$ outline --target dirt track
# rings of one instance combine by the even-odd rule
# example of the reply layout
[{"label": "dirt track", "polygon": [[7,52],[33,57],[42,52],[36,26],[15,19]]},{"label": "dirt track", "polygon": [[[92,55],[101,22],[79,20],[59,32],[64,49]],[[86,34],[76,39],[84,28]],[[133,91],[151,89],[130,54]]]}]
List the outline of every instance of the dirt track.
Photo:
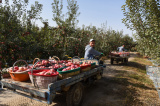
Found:
[{"label": "dirt track", "polygon": [[[129,89],[127,89],[125,84],[124,82],[128,80],[124,79],[120,79],[118,82],[115,78],[117,75],[121,75],[121,74],[126,72],[129,70],[124,70],[124,68],[125,66],[121,64],[119,65],[110,65],[110,61],[109,60],[105,60],[107,61],[105,62],[107,66],[105,70],[104,71],[103,77],[102,79],[97,81],[91,86],[85,89],[85,94],[82,106],[128,106],[130,105],[126,103],[128,99],[128,98],[126,95],[127,94]],[[0,106],[32,106],[30,105],[39,106],[48,106],[46,104],[33,100],[27,98],[4,90],[5,91],[0,91]],[[49,106],[65,106],[65,95],[58,95],[56,98],[54,103],[50,105]],[[129,59],[130,62],[134,57],[136,55],[132,55],[132,58]],[[137,91],[133,90],[132,91],[133,94]],[[155,102],[155,104],[153,103],[154,106],[157,106]],[[133,73],[131,70],[129,73]],[[121,83],[122,81],[123,83],[123,84]],[[133,99],[131,98],[129,98],[129,99]]]}]

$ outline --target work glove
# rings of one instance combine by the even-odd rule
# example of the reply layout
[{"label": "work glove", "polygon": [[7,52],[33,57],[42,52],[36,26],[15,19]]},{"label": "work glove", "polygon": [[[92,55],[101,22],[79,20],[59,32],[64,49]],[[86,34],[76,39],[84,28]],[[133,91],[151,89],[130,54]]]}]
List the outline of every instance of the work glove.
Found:
[{"label": "work glove", "polygon": [[101,53],[101,57],[102,56],[105,54]]}]

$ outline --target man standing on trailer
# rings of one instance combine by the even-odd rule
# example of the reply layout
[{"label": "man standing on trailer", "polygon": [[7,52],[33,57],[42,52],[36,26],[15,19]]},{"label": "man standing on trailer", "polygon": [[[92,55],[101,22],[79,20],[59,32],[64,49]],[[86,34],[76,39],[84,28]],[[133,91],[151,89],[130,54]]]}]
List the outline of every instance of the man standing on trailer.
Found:
[{"label": "man standing on trailer", "polygon": [[122,45],[122,46],[117,48],[117,51],[121,52],[126,51],[127,51],[124,47],[124,45]]}]

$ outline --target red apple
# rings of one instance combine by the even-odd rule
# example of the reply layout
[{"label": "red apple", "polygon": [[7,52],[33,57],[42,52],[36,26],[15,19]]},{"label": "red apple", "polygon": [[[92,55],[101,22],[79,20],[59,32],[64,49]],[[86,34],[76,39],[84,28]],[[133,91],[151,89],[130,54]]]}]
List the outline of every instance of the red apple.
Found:
[{"label": "red apple", "polygon": [[42,65],[46,65],[50,62],[49,61],[45,60],[42,60]]},{"label": "red apple", "polygon": [[19,67],[20,72],[21,71],[24,71],[24,68],[23,67]]},{"label": "red apple", "polygon": [[41,66],[38,68],[45,68],[45,66]]},{"label": "red apple", "polygon": [[67,69],[63,69],[62,71],[67,71]]},{"label": "red apple", "polygon": [[17,70],[16,72],[23,72],[21,70]]},{"label": "red apple", "polygon": [[53,68],[53,66],[49,66],[48,68]]},{"label": "red apple", "polygon": [[16,72],[18,70],[13,70],[13,72]]},{"label": "red apple", "polygon": [[18,66],[14,66],[15,71],[16,70],[19,70],[19,67]]},{"label": "red apple", "polygon": [[25,72],[28,68],[27,67],[23,67],[24,69]]},{"label": "red apple", "polygon": [[55,72],[55,70],[54,69],[50,69],[50,72]]}]

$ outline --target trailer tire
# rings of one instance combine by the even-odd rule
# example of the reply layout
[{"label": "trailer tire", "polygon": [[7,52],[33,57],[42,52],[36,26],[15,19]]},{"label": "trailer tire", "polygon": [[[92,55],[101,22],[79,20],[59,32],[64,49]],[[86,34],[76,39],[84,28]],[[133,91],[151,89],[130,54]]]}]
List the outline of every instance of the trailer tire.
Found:
[{"label": "trailer tire", "polygon": [[126,58],[126,62],[128,63],[128,58]]},{"label": "trailer tire", "polygon": [[113,64],[114,59],[112,57],[110,61],[111,61],[111,64]]},{"label": "trailer tire", "polygon": [[128,62],[128,58],[124,58],[124,62],[127,66]]},{"label": "trailer tire", "polygon": [[119,59],[116,59],[116,63],[118,64],[119,63]]},{"label": "trailer tire", "polygon": [[127,63],[128,63],[128,58],[124,58],[124,62]]},{"label": "trailer tire", "polygon": [[83,98],[83,94],[84,88],[83,84],[79,82],[79,83],[76,84],[72,86],[69,90],[68,92],[67,90],[66,100],[67,106],[81,106],[81,105]]}]

